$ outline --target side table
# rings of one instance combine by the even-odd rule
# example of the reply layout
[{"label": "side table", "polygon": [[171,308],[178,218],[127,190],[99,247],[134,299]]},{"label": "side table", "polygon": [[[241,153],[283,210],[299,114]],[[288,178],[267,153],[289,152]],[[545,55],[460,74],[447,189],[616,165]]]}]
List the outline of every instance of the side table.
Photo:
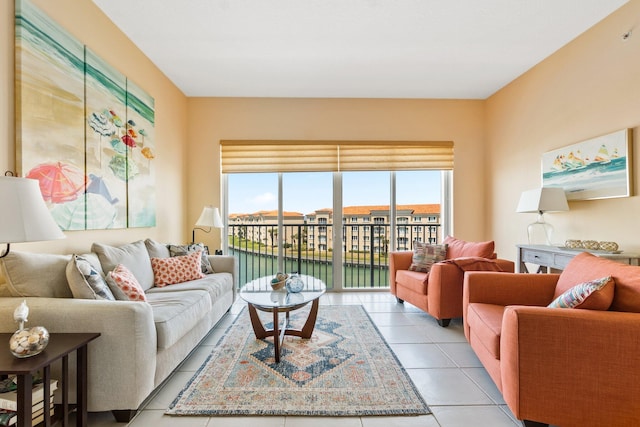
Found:
[{"label": "side table", "polygon": [[518,250],[517,255],[516,269],[518,273],[527,273],[529,272],[525,263],[530,263],[540,266],[538,272],[542,272],[544,267],[547,273],[555,271],[563,270],[570,261],[577,255],[582,252],[588,252],[600,257],[631,265],[640,265],[640,255],[626,252],[614,253],[581,249],[562,249],[554,246],[542,245],[517,245]]},{"label": "side table", "polygon": [[[14,374],[17,378],[17,427],[24,427],[31,426],[32,418],[32,377],[38,370],[42,370],[44,389],[44,398],[50,397],[50,367],[52,363],[60,359],[62,364],[62,377],[60,381],[62,393],[62,423],[64,427],[68,426],[69,404],[68,400],[69,382],[68,355],[75,351],[77,360],[76,376],[77,398],[77,412],[76,427],[84,427],[88,425],[87,412],[87,365],[87,344],[98,337],[101,333],[51,333],[48,345],[43,352],[33,357],[22,359],[16,358],[10,353],[8,343],[12,334],[2,333],[0,337],[0,375]],[[45,405],[44,416],[44,426],[51,427],[51,419],[50,412]]]}]

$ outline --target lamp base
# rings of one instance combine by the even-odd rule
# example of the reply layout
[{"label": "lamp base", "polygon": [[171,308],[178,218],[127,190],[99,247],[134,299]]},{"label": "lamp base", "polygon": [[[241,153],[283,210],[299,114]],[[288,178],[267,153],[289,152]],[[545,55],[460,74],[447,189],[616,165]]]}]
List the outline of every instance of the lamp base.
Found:
[{"label": "lamp base", "polygon": [[552,225],[545,222],[539,220],[533,223],[529,224],[527,229],[529,244],[542,245],[553,245],[551,244],[554,229]]}]

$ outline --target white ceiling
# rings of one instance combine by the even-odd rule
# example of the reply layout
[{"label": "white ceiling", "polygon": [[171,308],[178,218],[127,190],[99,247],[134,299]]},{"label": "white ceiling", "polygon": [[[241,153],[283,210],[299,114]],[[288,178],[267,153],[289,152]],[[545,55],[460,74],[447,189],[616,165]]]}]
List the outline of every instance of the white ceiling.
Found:
[{"label": "white ceiling", "polygon": [[183,0],[92,0],[187,96],[238,97],[452,98],[461,99],[485,99],[624,4],[628,0]]}]

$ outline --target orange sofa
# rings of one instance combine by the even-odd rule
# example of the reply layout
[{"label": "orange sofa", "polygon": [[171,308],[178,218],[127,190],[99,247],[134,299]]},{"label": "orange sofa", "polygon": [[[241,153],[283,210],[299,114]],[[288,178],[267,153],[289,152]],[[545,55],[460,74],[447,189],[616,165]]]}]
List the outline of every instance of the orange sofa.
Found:
[{"label": "orange sofa", "polygon": [[[561,274],[498,274],[487,272],[469,272],[464,278],[464,332],[472,348],[501,392],[512,413],[527,426],[555,425],[563,427],[614,426],[640,426],[640,267],[622,264],[582,252],[572,260]],[[548,304],[571,289],[575,295],[575,285],[608,276],[612,278],[603,288],[592,295],[579,308],[547,308]]]},{"label": "orange sofa", "polygon": [[409,270],[413,257],[413,251],[390,252],[389,261],[389,283],[391,293],[396,296],[399,303],[406,301],[425,311],[435,318],[441,326],[445,327],[449,325],[451,319],[462,317],[463,311],[462,301],[463,291],[463,280],[465,271],[472,269],[514,272],[514,262],[495,258],[494,241],[480,242],[468,242],[448,236],[442,243],[447,244],[446,261],[434,263],[428,273]]}]

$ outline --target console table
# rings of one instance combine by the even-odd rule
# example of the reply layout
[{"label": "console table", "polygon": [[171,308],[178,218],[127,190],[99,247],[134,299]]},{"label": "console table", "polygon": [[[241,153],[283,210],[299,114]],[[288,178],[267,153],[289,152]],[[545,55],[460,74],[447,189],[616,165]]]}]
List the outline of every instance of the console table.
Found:
[{"label": "console table", "polygon": [[[17,376],[17,427],[32,426],[32,376],[39,370],[43,370],[44,398],[48,403],[50,383],[50,367],[52,363],[60,359],[62,363],[62,377],[59,381],[62,389],[62,425],[66,427],[68,423],[69,406],[68,401],[69,382],[68,361],[69,354],[75,351],[77,366],[76,374],[77,394],[77,411],[76,426],[81,427],[87,426],[87,346],[89,342],[100,336],[100,333],[51,333],[48,345],[43,352],[35,356],[23,359],[17,358],[10,353],[8,343],[12,334],[6,333],[0,333],[0,374],[12,374]],[[49,409],[45,404],[44,417],[44,426],[51,426],[51,421]]]},{"label": "console table", "polygon": [[518,273],[529,273],[525,263],[531,263],[539,266],[538,272],[542,272],[545,268],[547,273],[557,271],[563,270],[570,261],[578,254],[582,252],[588,252],[600,257],[631,265],[640,265],[640,254],[620,252],[622,253],[613,253],[602,251],[596,251],[584,249],[567,249],[544,245],[518,245],[516,269]]}]

